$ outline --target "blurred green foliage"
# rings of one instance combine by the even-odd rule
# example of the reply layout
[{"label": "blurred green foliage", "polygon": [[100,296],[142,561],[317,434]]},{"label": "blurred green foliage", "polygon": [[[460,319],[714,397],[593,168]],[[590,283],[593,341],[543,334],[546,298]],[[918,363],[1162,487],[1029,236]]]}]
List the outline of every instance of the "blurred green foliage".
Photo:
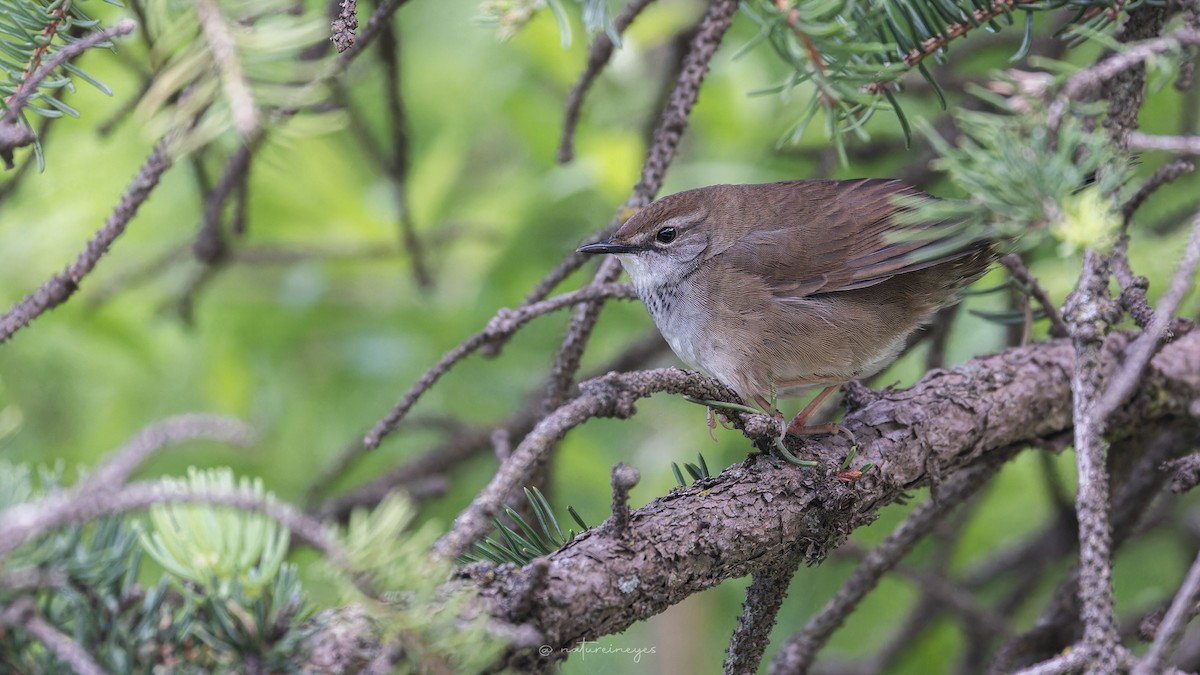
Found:
[{"label": "blurred green foliage", "polygon": [[[193,324],[181,321],[177,303],[197,264],[184,258],[143,283],[117,287],[129,274],[190,240],[199,224],[200,199],[190,164],[176,165],[77,296],[0,347],[0,459],[89,467],[144,425],[180,411],[214,411],[239,416],[257,427],[263,440],[250,452],[199,443],[155,457],[140,475],[183,474],[185,467],[231,465],[239,475],[260,476],[280,499],[296,499],[322,466],[375,422],[439,355],[484,325],[498,308],[515,306],[543,274],[608,220],[635,183],[670,61],[671,40],[699,16],[699,1],[661,0],[645,11],[586,101],[573,165],[555,164],[564,99],[587,58],[585,39],[563,48],[554,16],[542,11],[510,42],[474,22],[478,0],[413,1],[398,13],[411,142],[410,209],[436,281],[431,292],[418,290],[405,255],[264,265],[232,264],[198,294]],[[140,118],[125,119],[105,136],[94,131],[137,92],[138,80],[122,63],[146,58],[141,42],[128,38],[117,45],[122,59],[94,50],[82,64],[114,90],[112,99],[84,86],[67,97],[83,119],[59,121],[46,143],[46,171],[29,177],[0,207],[0,306],[10,306],[68,263],[103,220],[153,144]],[[396,207],[390,188],[343,127],[317,136],[272,138],[253,164],[247,246],[397,248]],[[823,133],[811,128],[795,147],[775,147],[808,103],[804,86],[793,98],[750,94],[783,80],[789,68],[766,48],[731,57],[758,29],[739,16],[700,95],[680,156],[668,173],[664,194],[705,184],[813,177],[822,163]],[[750,448],[738,434],[718,430],[718,444],[708,439],[703,410],[674,396],[642,401],[632,421],[596,420],[569,434],[557,455],[549,498],[556,508],[566,507],[561,493],[592,523],[609,513],[609,468],[619,460],[639,468],[643,478],[630,497],[636,507],[674,487],[671,465],[703,452],[714,472],[743,458]],[[703,593],[619,636],[601,637],[600,646],[655,649],[635,661],[627,654],[583,653],[564,664],[566,673],[716,672],[739,611],[745,579]],[[495,359],[469,358],[422,399],[413,415],[453,415],[478,424],[500,421],[540,386],[556,352],[567,317],[561,314],[532,322]],[[1006,467],[984,498],[954,560],[962,570],[1033,528],[1049,512],[1037,457],[1026,453]],[[1166,189],[1141,212],[1131,248],[1133,267],[1151,278],[1151,299],[1161,290],[1185,233],[1154,234],[1152,226],[1194,198],[1195,181]],[[909,582],[890,578],[833,638],[828,655],[851,657],[883,643],[917,596]],[[1117,599],[1135,601],[1183,568],[1172,543],[1151,540],[1123,552],[1117,567]],[[832,595],[854,562],[838,558],[797,574],[773,637],[776,646]],[[583,369],[602,364],[652,324],[639,304],[611,302],[602,315]],[[340,490],[362,482],[434,445],[440,431],[404,426],[338,484]],[[451,492],[425,508],[421,518],[446,524],[488,479],[496,461],[485,455],[453,474]],[[380,139],[385,138],[381,72],[369,54],[351,69],[345,83]],[[924,674],[955,662],[958,630],[947,623],[925,635],[900,673]],[[951,365],[1003,345],[1002,329],[963,313],[948,348]],[[1035,252],[1031,270],[1059,301],[1069,292],[1080,263],[1049,248]],[[1181,108],[1177,91],[1164,86],[1152,91],[1141,122],[1147,132],[1176,132]],[[918,158],[899,146],[832,172],[836,176],[892,175]],[[997,42],[953,64],[963,77],[1006,66],[1015,46],[981,34],[972,38]],[[865,547],[885,536],[912,506],[886,508],[878,523],[853,535]],[[923,371],[923,348],[898,363],[878,381],[912,383]],[[875,141],[901,139],[896,119],[880,115],[866,125]],[[928,94],[904,99],[909,119],[937,114],[936,100]],[[1073,466],[1069,452],[1052,462],[1069,485]],[[1002,296],[969,298],[970,308],[999,308]],[[1004,280],[996,271],[980,283],[984,288]],[[927,542],[912,555],[918,563],[930,554]],[[123,10],[105,7],[96,14],[115,17]],[[197,158],[215,172],[218,158]]]},{"label": "blurred green foliage", "polygon": [[[263,515],[189,505],[174,512],[189,516],[180,520],[160,519],[148,526],[125,514],[100,518],[85,525],[71,525],[22,546],[5,559],[4,573],[55,579],[25,588],[0,587],[0,605],[8,609],[27,601],[46,624],[69,637],[106,673],[147,673],[164,668],[182,675],[228,672],[252,659],[273,672],[285,668],[319,624],[306,620],[311,613],[294,564],[280,562],[287,543],[280,543],[279,555],[248,576],[228,565],[211,565],[212,537],[261,528],[277,529],[273,520],[267,525]],[[28,632],[8,626],[0,634],[0,673],[46,673],[71,672],[61,655]],[[0,460],[0,510],[40,499],[62,488],[57,471],[39,471],[36,485],[29,467]],[[145,574],[143,551],[162,561],[164,539],[170,548],[198,555],[195,559],[169,561],[166,575]],[[234,487],[227,468],[191,476],[191,486],[207,490],[223,479],[227,487]],[[258,556],[262,546],[246,538],[217,544],[232,555]],[[185,481],[165,479],[164,491],[181,490]],[[214,522],[219,520],[224,530],[214,532]],[[158,506],[158,515],[172,507]],[[139,583],[141,575],[153,580]]]}]

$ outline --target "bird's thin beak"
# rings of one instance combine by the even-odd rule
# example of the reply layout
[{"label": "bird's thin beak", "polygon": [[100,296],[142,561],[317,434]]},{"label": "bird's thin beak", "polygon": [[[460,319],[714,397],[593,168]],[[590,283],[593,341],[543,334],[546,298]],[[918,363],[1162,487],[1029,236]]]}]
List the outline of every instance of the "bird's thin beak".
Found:
[{"label": "bird's thin beak", "polygon": [[590,254],[611,254],[634,253],[642,250],[641,247],[626,244],[616,243],[612,239],[584,245],[578,248],[576,252]]}]

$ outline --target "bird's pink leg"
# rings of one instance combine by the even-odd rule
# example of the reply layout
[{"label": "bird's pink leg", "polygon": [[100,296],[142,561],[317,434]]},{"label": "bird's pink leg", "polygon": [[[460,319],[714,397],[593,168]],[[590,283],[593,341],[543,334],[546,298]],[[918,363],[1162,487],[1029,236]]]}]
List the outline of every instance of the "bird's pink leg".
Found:
[{"label": "bird's pink leg", "polygon": [[808,426],[807,422],[827,398],[842,385],[838,384],[826,387],[802,410],[793,418],[785,433],[798,436],[828,433],[837,433],[843,430],[838,424],[827,424]]}]

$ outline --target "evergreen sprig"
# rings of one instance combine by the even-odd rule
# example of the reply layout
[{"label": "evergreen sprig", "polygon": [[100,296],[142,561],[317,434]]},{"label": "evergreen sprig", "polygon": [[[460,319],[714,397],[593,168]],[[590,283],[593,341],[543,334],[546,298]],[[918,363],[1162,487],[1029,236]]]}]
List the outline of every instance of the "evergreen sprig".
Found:
[{"label": "evergreen sprig", "polygon": [[[1072,14],[1058,33],[1074,43],[1089,39],[1112,43],[1105,30],[1124,11],[1140,4],[1165,5],[1168,0],[1140,0],[1131,4],[1124,0],[803,0],[741,0],[741,10],[759,29],[758,34],[740,48],[739,55],[767,43],[791,69],[782,82],[753,93],[809,96],[802,113],[780,141],[784,144],[797,143],[812,123],[820,117],[843,165],[848,163],[845,147],[847,133],[866,141],[865,124],[879,111],[892,111],[907,142],[913,129],[900,104],[901,79],[915,69],[928,83],[944,109],[948,102],[929,63],[945,63],[953,42],[981,32],[993,33],[1017,27],[1022,37],[1011,60],[1024,59],[1033,43],[1038,14],[1067,11]],[[497,26],[500,37],[509,38],[521,30],[541,9],[550,8],[558,20],[564,46],[571,42],[571,22],[564,0],[486,0],[480,4],[480,21]],[[604,29],[618,45],[607,0],[575,0],[581,7],[581,20],[591,33]]]},{"label": "evergreen sprig", "polygon": [[[206,594],[220,598],[227,597],[234,591],[253,597],[276,579],[288,549],[289,531],[264,514],[243,512],[232,508],[193,504],[162,504],[150,508],[146,526],[139,528],[141,543],[150,556],[182,584],[205,589]],[[264,490],[262,479],[236,481],[230,469],[218,468],[201,471],[191,467],[186,480],[164,478],[162,482],[168,490],[204,493],[242,490],[268,500],[273,498]]]},{"label": "evergreen sprig", "polygon": [[[135,527],[133,517],[116,516],[72,525],[23,546],[0,561],[0,608],[31,600],[39,617],[79,645],[106,673],[240,673],[249,662],[263,672],[291,672],[304,660],[310,637],[327,627],[305,593],[295,564],[277,562],[287,547],[287,535],[262,522],[263,513],[192,504],[155,507],[147,524]],[[385,641],[400,640],[405,650],[399,671],[482,672],[506,645],[488,631],[488,619],[469,611],[475,595],[468,587],[448,584],[453,564],[430,554],[438,529],[432,524],[413,529],[414,507],[400,495],[391,495],[372,511],[355,511],[342,537],[347,559],[322,567],[343,593],[342,602],[360,605]],[[18,625],[8,624],[0,632],[0,663],[22,672],[68,672],[57,653]],[[0,462],[0,514],[9,507],[34,502],[60,489],[60,470],[44,471],[35,483],[30,467]],[[163,493],[181,490],[215,493],[238,486],[227,469],[191,472],[188,481],[166,479]],[[148,590],[139,585],[143,549],[162,559],[165,575]],[[363,578],[379,595],[363,595]]]},{"label": "evergreen sprig", "polygon": [[[541,9],[549,7],[558,23],[561,42],[564,47],[569,46],[573,38],[570,15],[564,0],[484,0],[479,7],[477,19],[481,24],[494,26],[500,39],[509,39],[519,32]],[[580,8],[581,19],[589,35],[603,30],[615,44],[620,44],[620,38],[615,28],[608,0],[574,0]]]},{"label": "evergreen sprig", "polygon": [[[63,47],[76,41],[82,32],[95,28],[99,24],[82,10],[82,1],[52,0],[0,0],[0,108],[8,109],[8,99],[40,65],[48,60]],[[56,95],[57,91],[73,88],[73,77],[82,80],[109,95],[112,91],[103,83],[74,64],[68,62],[63,64],[50,76],[42,80],[24,108],[42,117],[79,116],[79,112]],[[100,43],[100,47],[109,47],[112,43]]]},{"label": "evergreen sprig", "polygon": [[[693,482],[706,478],[713,477],[701,452],[697,456],[697,463],[685,463],[684,467],[691,478]],[[676,481],[680,487],[686,487],[689,483],[685,481],[683,473],[677,463],[672,462],[672,470]]]},{"label": "evergreen sprig", "polygon": [[[475,544],[474,552],[465,554],[459,558],[460,565],[487,560],[498,564],[511,563],[524,566],[537,557],[552,553],[574,539],[577,533],[573,528],[564,533],[547,499],[538,488],[525,488],[524,493],[537,521],[536,527],[517,511],[506,506],[505,515],[516,525],[515,529],[506,524],[498,518],[494,519],[498,535],[493,537],[487,537]],[[572,506],[568,506],[567,511],[582,531],[590,528]]]},{"label": "evergreen sprig", "polygon": [[346,571],[328,563],[324,569],[342,595],[343,602],[359,605],[373,621],[386,641],[395,641],[404,647],[404,661],[397,664],[398,672],[485,672],[506,645],[489,631],[487,616],[468,611],[475,594],[469,587],[447,584],[454,568],[452,563],[429,553],[440,530],[432,523],[414,528],[412,523],[417,511],[402,493],[392,493],[371,511],[355,510],[341,536],[342,544],[355,573],[363,575],[379,593],[379,597],[367,597]]},{"label": "evergreen sprig", "polygon": [[[328,24],[315,7],[297,14],[297,4],[289,0],[262,0],[252,3],[239,0],[149,0],[145,1],[146,30],[152,44],[150,63],[157,73],[136,111],[147,122],[148,132],[162,137],[173,131],[181,136],[172,150],[181,154],[211,142],[233,130],[242,142],[253,141],[272,120],[274,111],[309,109],[326,98],[327,90],[321,85],[330,71],[326,57],[304,58],[307,49],[328,39]],[[301,127],[293,122],[287,128],[294,131]]]},{"label": "evergreen sprig", "polygon": [[[270,670],[279,670],[294,662],[307,636],[317,627],[306,619],[311,610],[293,565],[283,564],[263,586],[248,591],[235,576],[201,586],[168,573],[150,590],[138,583],[143,558],[139,535],[130,517],[107,517],[85,524],[74,524],[20,548],[0,563],[0,607],[32,594],[40,617],[75,642],[109,673],[149,673],[166,668],[175,673],[231,672],[252,659]],[[54,652],[15,625],[0,632],[0,661],[22,672],[69,672]],[[0,509],[33,501],[60,488],[61,470],[42,470],[36,487],[29,466],[0,463]],[[193,532],[184,525],[176,537],[185,538]],[[242,552],[231,547],[229,554],[238,557]],[[223,588],[220,595],[205,590]],[[12,583],[23,578],[33,583]],[[262,517],[241,513],[246,518]]]},{"label": "evergreen sprig", "polygon": [[28,112],[48,120],[66,115],[79,117],[79,112],[64,101],[63,92],[74,90],[73,79],[82,79],[106,94],[113,93],[106,85],[74,64],[72,60],[88,48],[112,46],[111,37],[133,31],[135,25],[127,20],[107,29],[88,30],[99,23],[82,12],[80,1],[62,0],[0,0],[0,110],[4,111],[0,118],[0,158],[7,169],[13,168],[13,149],[32,144],[39,170],[44,168],[45,160],[40,141],[29,119]]},{"label": "evergreen sprig", "polygon": [[[1019,24],[1023,37],[1012,58],[1016,60],[1025,57],[1034,37],[1036,14],[1065,9],[1075,12],[1065,32],[1065,37],[1079,39],[1096,36],[1121,13],[1123,0],[890,0],[742,0],[743,12],[761,27],[759,33],[742,52],[766,40],[792,69],[781,85],[764,91],[788,93],[801,85],[811,83],[812,92],[803,114],[783,141],[796,142],[819,113],[824,113],[827,133],[845,164],[844,137],[849,132],[865,138],[864,124],[879,110],[892,110],[907,140],[912,129],[899,103],[900,79],[914,69],[927,81],[945,109],[946,97],[927,63],[944,61],[953,41],[980,31],[997,32]],[[1148,0],[1148,4],[1164,4],[1164,0]]]},{"label": "evergreen sprig", "polygon": [[897,217],[908,223],[943,223],[918,235],[942,240],[942,246],[925,246],[919,254],[932,259],[977,239],[994,238],[1019,248],[1031,248],[1045,239],[1047,233],[1058,241],[1063,255],[1089,246],[1103,250],[1113,243],[1120,224],[1119,207],[1131,186],[1132,164],[1129,155],[1116,147],[1106,130],[1075,114],[1064,117],[1057,126],[1051,124],[1045,106],[1035,99],[1021,98],[1020,112],[1011,111],[1011,101],[980,90],[975,92],[1003,109],[999,112],[956,110],[951,113],[961,133],[953,144],[925,123],[921,128],[939,156],[933,164],[965,198],[940,200],[906,200],[902,205],[911,208]]}]

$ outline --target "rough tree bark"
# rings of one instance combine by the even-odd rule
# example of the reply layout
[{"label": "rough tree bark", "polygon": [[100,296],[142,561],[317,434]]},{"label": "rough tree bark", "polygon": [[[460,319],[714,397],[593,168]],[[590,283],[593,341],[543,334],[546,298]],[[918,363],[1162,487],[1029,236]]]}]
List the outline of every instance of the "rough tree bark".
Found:
[{"label": "rough tree bark", "polygon": [[[821,461],[821,468],[809,471],[789,465],[777,466],[757,455],[715,477],[674,491],[632,512],[625,529],[595,528],[551,556],[542,582],[531,588],[528,569],[503,568],[473,575],[491,612],[504,621],[532,626],[555,653],[582,640],[617,632],[697,592],[748,573],[768,562],[797,555],[811,563],[820,562],[856,528],[873,522],[880,509],[915,488],[932,483],[1016,447],[1059,443],[1057,437],[1071,430],[1070,376],[1073,357],[1070,342],[1058,339],[975,359],[955,369],[931,372],[912,388],[881,393],[847,415],[844,424],[858,440],[857,462],[873,462],[879,468],[850,484],[835,475],[850,445],[840,436],[804,448]],[[1194,429],[1200,395],[1200,331],[1182,336],[1158,353],[1134,398],[1115,416],[1113,427],[1123,435],[1135,434],[1152,423]],[[1104,364],[1112,369],[1131,335],[1113,333],[1104,344]],[[632,414],[614,403],[606,414]],[[623,386],[619,394],[638,396],[637,387]],[[515,657],[538,658],[527,651]]]}]

